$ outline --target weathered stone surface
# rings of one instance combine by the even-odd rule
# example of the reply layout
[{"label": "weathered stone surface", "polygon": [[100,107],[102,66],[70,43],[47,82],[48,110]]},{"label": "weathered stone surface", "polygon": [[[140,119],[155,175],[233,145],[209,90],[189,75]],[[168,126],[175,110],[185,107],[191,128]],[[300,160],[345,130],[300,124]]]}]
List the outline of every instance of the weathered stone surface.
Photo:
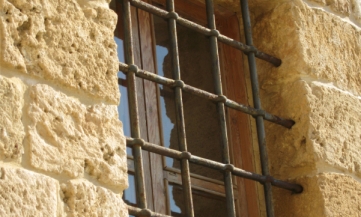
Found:
[{"label": "weathered stone surface", "polygon": [[330,7],[331,9],[337,13],[337,12],[343,15],[348,16],[350,15],[352,8],[352,4],[358,3],[358,0],[327,0],[326,5]]},{"label": "weathered stone surface", "polygon": [[305,0],[305,2],[317,3],[316,4],[327,8],[328,6],[331,10],[331,12],[335,13],[335,14],[351,18],[352,21],[356,24],[361,25],[361,1],[359,0]]},{"label": "weathered stone surface", "polygon": [[[293,1],[291,0],[280,0],[276,1],[264,0],[255,0],[247,2],[249,3],[249,7],[251,14],[257,17],[260,15],[268,13],[268,12],[273,10],[276,6],[288,1]],[[254,23],[253,21],[252,24]]]},{"label": "weathered stone surface", "polygon": [[311,176],[299,178],[295,181],[303,185],[305,191],[301,194],[291,194],[285,190],[275,189],[274,193],[275,197],[275,212],[276,216],[284,217],[295,216],[293,217],[316,216],[325,216],[329,217],[336,216],[351,216],[358,217],[361,212],[361,183],[346,175],[333,173],[323,173],[315,176]]},{"label": "weathered stone surface", "polygon": [[348,93],[321,84],[317,82],[313,82],[311,85],[312,94],[309,98],[311,110],[310,117],[310,124],[309,139],[312,141],[315,151],[316,160],[326,163],[336,168],[354,173],[361,177],[361,127],[359,123],[361,122],[360,110],[361,106],[361,98],[353,96]]},{"label": "weathered stone surface", "polygon": [[289,191],[277,188],[273,188],[274,204],[275,216],[280,217],[316,217],[325,217],[325,202],[320,188],[318,184],[318,176],[309,176],[307,177],[301,177],[291,181],[293,181],[302,185],[304,189],[301,194],[291,194]]},{"label": "weathered stone surface", "polygon": [[308,84],[304,81],[299,81],[283,86],[277,98],[272,98],[273,102],[278,102],[269,108],[273,113],[285,115],[296,121],[295,126],[290,130],[284,128],[270,123],[266,123],[267,137],[267,142],[273,173],[278,176],[285,178],[296,177],[300,175],[305,175],[317,169],[318,165],[327,165],[345,171],[353,173],[361,177],[361,144],[360,139],[361,133],[359,109],[361,106],[361,98],[357,97],[328,85],[317,82],[313,82]]},{"label": "weathered stone surface", "polygon": [[[281,1],[273,4],[274,8],[262,15],[257,14],[254,30],[255,45],[261,50],[281,58],[283,63],[278,69],[262,61],[258,61],[259,74],[263,106],[267,111],[297,121],[291,130],[270,123],[266,123],[267,145],[269,154],[271,173],[280,179],[296,178],[295,181],[303,185],[305,189],[304,193],[297,195],[291,195],[285,190],[275,190],[275,204],[276,216],[359,216],[359,200],[352,197],[360,197],[358,192],[354,194],[349,192],[358,191],[360,184],[349,177],[341,175],[332,175],[324,174],[317,176],[312,175],[330,168],[337,171],[347,171],[360,177],[360,145],[361,127],[358,127],[360,106],[361,83],[360,70],[361,33],[359,29],[328,11],[309,7],[302,1]],[[335,4],[333,10],[340,10],[337,14],[341,14],[343,5],[338,3],[337,9]]]},{"label": "weathered stone surface", "polygon": [[25,71],[25,62],[22,56],[20,51],[17,47],[20,41],[20,37],[19,33],[17,29],[29,18],[13,5],[8,2],[4,0],[0,0],[0,67],[10,67],[15,68],[22,71]]},{"label": "weathered stone surface", "polygon": [[23,147],[22,142],[25,134],[23,125],[21,121],[23,104],[24,104],[23,95],[25,87],[19,79],[10,79],[0,76],[0,160],[13,160],[17,162],[20,162],[21,155],[23,151]]},{"label": "weathered stone surface", "polygon": [[361,183],[355,180],[351,177],[346,175],[338,174],[323,174],[319,176],[318,182],[325,201],[325,210],[326,216],[353,216],[358,217],[361,213]]},{"label": "weathered stone surface", "polygon": [[10,168],[2,166],[0,169],[0,216],[14,217],[25,216],[53,217],[58,216],[57,212],[59,187],[58,182],[51,178],[22,169],[18,168]]},{"label": "weathered stone surface", "polygon": [[[296,125],[290,130],[271,124],[267,124],[267,141],[273,173],[281,178],[294,177],[308,174],[316,169],[318,163],[326,164],[361,175],[359,170],[360,155],[358,150],[361,145],[359,141],[361,130],[357,125],[360,99],[356,96],[361,92],[359,71],[360,67],[361,36],[359,31],[349,24],[323,11],[310,8],[298,0],[291,3],[284,3],[275,8],[274,11],[258,19],[255,28],[255,45],[259,45],[260,49],[274,54],[282,59],[283,63],[278,69],[267,63],[260,61],[258,62],[260,77],[262,100],[264,107],[270,112],[296,121]],[[338,88],[346,90],[341,92]],[[277,20],[285,20],[281,23]]]},{"label": "weathered stone surface", "polygon": [[49,0],[0,0],[0,41],[1,46],[0,65],[18,70],[60,85],[83,91],[93,96],[106,99],[117,104],[119,98],[119,94],[116,77],[118,62],[113,34],[116,23],[116,14],[107,8],[107,4],[103,1]]},{"label": "weathered stone surface", "polygon": [[267,101],[266,107],[268,111],[275,114],[279,114],[280,116],[293,119],[296,123],[290,130],[272,123],[265,122],[267,144],[269,155],[271,173],[275,176],[282,179],[293,178],[309,174],[316,170],[316,162],[314,142],[312,142],[309,136],[311,127],[311,104],[315,103],[308,99],[313,95],[311,89],[306,82],[301,80],[301,81],[292,82],[282,85],[276,85],[277,93],[272,92],[268,95],[263,102]]},{"label": "weathered stone surface", "polygon": [[[271,66],[264,66],[268,63],[259,62],[265,69],[262,78],[264,85],[280,80],[283,81],[290,81],[295,80],[299,77],[310,79],[321,80],[327,82],[333,82],[336,87],[352,92],[356,95],[360,95],[361,91],[359,71],[361,64],[359,60],[361,56],[361,30],[360,30],[336,16],[321,10],[309,7],[300,0],[296,0],[279,5],[271,12],[257,18],[256,26],[254,26],[255,44],[259,49],[272,54],[282,59],[283,63],[278,69]],[[278,22],[282,20],[285,22]]]},{"label": "weathered stone surface", "polygon": [[72,217],[80,216],[99,217],[107,216],[112,217],[123,217],[128,216],[127,208],[125,204],[122,199],[122,194],[116,194],[107,189],[101,187],[95,186],[88,182],[81,180],[72,180],[61,186],[63,200],[66,204],[65,209],[67,216]]},{"label": "weathered stone surface", "polygon": [[352,14],[351,18],[355,19],[360,26],[361,24],[361,1],[359,0],[354,0],[352,3]]},{"label": "weathered stone surface", "polygon": [[359,1],[357,0],[310,0],[305,2],[312,2],[322,6],[325,6],[330,7],[331,10],[336,13],[339,14],[346,16],[349,16],[351,12],[352,8],[352,4],[356,3]]},{"label": "weathered stone surface", "polygon": [[[323,9],[325,13],[330,13],[340,17],[338,18],[347,18],[356,25],[361,26],[361,0],[300,0],[302,1],[296,0],[299,2],[303,2],[313,7],[317,7]],[[260,15],[265,14],[273,10],[280,5],[287,3],[293,3],[297,1],[291,0],[280,0],[276,1],[262,0],[254,0],[249,2],[249,4],[251,13],[257,17]]]},{"label": "weathered stone surface", "polygon": [[101,182],[107,184],[114,185],[121,190],[126,188],[127,184],[127,167],[125,149],[125,137],[123,136],[122,125],[118,119],[116,106],[108,106],[101,104],[90,106],[85,106],[75,99],[70,98],[46,85],[36,85],[29,88],[29,105],[26,110],[29,121],[28,137],[27,141],[30,147],[30,162],[33,167],[45,171],[68,176],[74,178],[83,176],[84,171],[97,179]]}]

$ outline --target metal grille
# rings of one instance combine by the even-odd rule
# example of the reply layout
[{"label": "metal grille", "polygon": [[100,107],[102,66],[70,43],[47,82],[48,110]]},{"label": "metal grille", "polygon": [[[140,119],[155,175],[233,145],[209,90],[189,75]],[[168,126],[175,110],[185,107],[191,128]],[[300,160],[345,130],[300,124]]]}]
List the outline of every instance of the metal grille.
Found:
[{"label": "metal grille", "polygon": [[[261,106],[255,58],[259,58],[269,62],[276,66],[281,65],[281,60],[259,51],[253,46],[250,19],[247,0],[241,0],[241,6],[245,32],[246,44],[234,40],[219,33],[216,28],[214,16],[213,0],[206,0],[208,28],[202,26],[178,16],[175,11],[174,0],[167,0],[167,11],[161,9],[139,0],[123,0],[123,9],[125,53],[125,63],[119,63],[119,69],[127,74],[131,127],[131,138],[127,138],[127,145],[133,148],[137,195],[139,208],[128,206],[129,214],[137,216],[166,216],[166,215],[153,212],[147,208],[142,154],[143,150],[180,160],[181,164],[182,186],[184,190],[185,205],[186,209],[185,214],[190,217],[194,217],[189,162],[199,165],[221,171],[224,175],[228,217],[236,216],[232,179],[232,175],[257,181],[264,185],[267,214],[270,217],[274,216],[272,201],[272,186],[278,187],[289,190],[295,193],[299,193],[303,190],[302,186],[275,179],[269,174],[268,163],[268,157],[266,149],[265,138],[264,120],[290,128],[294,125],[294,121],[281,118],[264,111]],[[140,138],[140,132],[137,96],[136,76],[145,79],[174,88],[175,94],[177,125],[180,151],[149,143]],[[134,63],[134,54],[131,15],[130,9],[131,5],[155,15],[168,20],[171,43],[172,66],[173,80],[138,68]],[[182,98],[183,91],[208,99],[216,103],[219,117],[219,122],[221,129],[223,152],[223,163],[218,162],[192,155],[187,150],[187,146]],[[212,68],[215,86],[215,94],[187,85],[181,80],[177,36],[177,23],[210,37]],[[231,165],[230,158],[225,111],[225,106],[253,116],[256,120],[257,133],[261,159],[262,175],[246,171]],[[218,41],[229,45],[244,52],[248,57],[248,61],[251,78],[254,108],[232,101],[222,94],[222,86],[218,50]]]}]

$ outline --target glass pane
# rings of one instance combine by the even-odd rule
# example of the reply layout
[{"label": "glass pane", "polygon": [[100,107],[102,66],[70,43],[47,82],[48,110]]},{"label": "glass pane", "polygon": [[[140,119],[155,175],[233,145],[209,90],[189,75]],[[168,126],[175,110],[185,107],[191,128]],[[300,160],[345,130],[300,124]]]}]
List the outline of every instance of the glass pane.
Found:
[{"label": "glass pane", "polygon": [[[177,187],[174,188],[173,184],[168,186],[168,191],[170,195],[169,196],[169,203],[172,217],[173,216],[181,216],[180,214],[184,213],[184,210],[182,213],[181,208],[182,207],[183,209],[183,206],[179,204],[183,204],[182,199],[183,201],[183,198],[182,191],[178,192],[178,194],[176,194],[177,190],[176,191]],[[178,202],[178,206],[177,204]]]},{"label": "glass pane", "polygon": [[[194,214],[196,217],[225,216],[227,215],[226,201],[225,197],[215,195],[201,191],[192,189],[193,195],[194,210]],[[181,186],[177,185],[169,185],[168,189],[169,191],[169,201],[171,213],[172,216],[181,217],[185,217],[185,210],[183,198],[183,191]]]},{"label": "glass pane", "polygon": [[[222,155],[221,130],[219,125],[218,114],[216,104],[208,100],[186,93],[183,94],[184,115],[185,119],[188,150],[190,152],[194,155],[219,162],[222,162]],[[190,172],[210,178],[222,181],[223,179],[223,174],[219,171],[190,163]]]},{"label": "glass pane", "polygon": [[135,178],[133,174],[128,174],[128,179],[129,185],[128,189],[125,190],[123,194],[123,198],[126,203],[131,205],[136,206],[137,203],[136,198],[135,180]]},{"label": "glass pane", "polygon": [[[220,162],[222,161],[221,129],[219,125],[219,117],[216,104],[209,100],[184,92],[183,95],[183,102],[188,151],[194,155]],[[203,90],[213,93],[215,88],[214,85],[212,70],[212,62],[209,39],[203,35],[199,33],[181,26],[177,27],[181,71],[182,75],[182,79],[185,83]],[[192,164],[190,166],[191,172],[200,175],[219,180],[223,180],[223,175],[221,172]]]},{"label": "glass pane", "polygon": [[[164,146],[170,148],[178,150],[178,139],[176,123],[175,108],[175,95],[173,89],[162,85],[158,85],[159,90],[160,94],[160,105],[162,125],[163,137],[163,142]],[[159,75],[166,77],[172,77],[172,73],[169,69],[171,58],[168,47],[166,42],[168,38],[166,33],[168,27],[167,22],[162,19],[158,17],[154,16],[156,39],[157,71]],[[174,159],[166,157],[166,166],[170,167],[174,167]]]},{"label": "glass pane", "polygon": [[[118,78],[120,78],[120,81],[118,85],[121,96],[120,99],[120,103],[118,107],[118,109],[119,119],[122,121],[124,134],[126,136],[131,136],[130,125],[130,118],[129,109],[128,94],[126,76],[123,72],[118,72]],[[118,53],[119,61],[123,61],[121,59],[122,57],[124,62],[124,54],[123,41],[117,38],[115,38],[118,46]],[[132,149],[128,147],[127,148],[127,153],[128,155],[132,155]]]},{"label": "glass pane", "polygon": [[[188,150],[194,155],[221,162],[222,160],[221,130],[219,126],[218,115],[216,104],[208,100],[183,92],[183,104]],[[214,85],[212,71],[212,65],[210,51],[210,43],[208,38],[201,34],[181,26],[177,24],[177,31],[179,46],[179,50],[181,73],[182,80],[187,84],[209,92],[214,92]],[[174,91],[170,88],[160,86],[161,97],[160,102],[162,113],[162,124],[164,145],[173,149],[178,149],[178,138],[176,126],[176,116]],[[155,31],[157,50],[157,60],[158,74],[163,76],[172,78],[172,58],[169,52],[170,45],[170,41],[167,22],[157,17],[154,17]],[[223,181],[223,176],[221,172],[191,164],[190,168],[192,173]],[[168,158],[166,161],[168,167],[180,168],[179,162]]]}]

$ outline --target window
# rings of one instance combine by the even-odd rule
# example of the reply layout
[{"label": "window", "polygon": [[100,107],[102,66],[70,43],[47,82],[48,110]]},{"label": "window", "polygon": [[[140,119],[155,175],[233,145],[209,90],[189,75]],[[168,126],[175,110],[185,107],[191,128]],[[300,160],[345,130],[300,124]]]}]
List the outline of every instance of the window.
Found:
[{"label": "window", "polygon": [[[120,62],[119,83],[121,94],[119,114],[122,121],[129,148],[127,147],[130,188],[124,192],[124,199],[129,205],[130,214],[137,216],[155,216],[159,215],[186,216],[229,216],[260,216],[260,206],[255,181],[264,184],[268,215],[272,217],[271,184],[297,192],[303,191],[301,186],[274,179],[268,174],[267,157],[264,147],[265,143],[260,143],[263,175],[252,173],[254,170],[249,120],[252,114],[256,119],[259,142],[264,140],[263,119],[288,127],[292,127],[292,122],[267,113],[260,108],[254,62],[255,56],[280,65],[279,60],[241,43],[238,19],[232,12],[219,8],[214,11],[212,1],[207,0],[206,4],[185,0],[181,1],[163,0],[144,1],[134,0],[112,0],[111,7],[118,13],[119,21],[115,34]],[[248,56],[252,79],[255,108],[248,106],[243,65],[243,52],[247,52]],[[243,1],[245,11],[247,1]],[[249,16],[244,12],[245,20]],[[247,38],[248,44],[252,42]]]}]

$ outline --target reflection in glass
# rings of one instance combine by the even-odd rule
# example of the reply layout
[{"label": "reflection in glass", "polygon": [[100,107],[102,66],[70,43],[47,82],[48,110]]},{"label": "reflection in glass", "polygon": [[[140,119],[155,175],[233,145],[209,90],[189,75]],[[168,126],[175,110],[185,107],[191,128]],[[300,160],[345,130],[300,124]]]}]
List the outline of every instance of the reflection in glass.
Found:
[{"label": "reflection in glass", "polygon": [[[221,129],[220,129],[216,104],[206,99],[198,97],[189,93],[183,92],[183,105],[188,151],[195,155],[220,162],[222,161]],[[177,30],[180,68],[182,80],[187,84],[210,92],[214,92],[214,85],[212,71],[212,65],[210,51],[210,42],[204,35],[189,29],[181,26],[177,26]],[[178,149],[178,138],[176,126],[176,115],[174,91],[170,88],[165,87],[160,85],[160,93],[161,97],[160,102],[162,114],[162,123],[164,146],[174,149]],[[155,34],[157,49],[157,60],[158,74],[165,77],[172,78],[172,58],[169,52],[171,42],[168,33],[168,27],[167,22],[160,18],[154,17]],[[200,175],[219,180],[223,180],[223,175],[218,171],[192,164],[190,166],[191,173]],[[180,163],[171,159],[167,159],[166,166],[180,169]]]},{"label": "reflection in glass", "polygon": [[[221,140],[219,117],[216,104],[208,100],[183,91],[183,99],[185,126],[188,146],[188,151],[197,156],[220,162],[222,162],[222,154],[223,152]],[[180,25],[177,30],[180,60],[180,67],[182,75],[182,79],[185,83],[203,90],[213,93],[215,89],[212,68],[213,64],[212,61],[209,38],[199,33]],[[223,180],[223,174],[218,171],[192,164],[190,166],[191,172],[200,175],[219,180]]]},{"label": "reflection in glass", "polygon": [[125,190],[123,194],[123,198],[126,203],[131,205],[136,206],[137,203],[136,198],[135,180],[135,179],[134,175],[130,174],[128,174],[128,179],[129,185],[128,189]]},{"label": "reflection in glass", "polygon": [[[227,212],[226,203],[226,198],[201,191],[192,189],[193,202],[194,206],[194,215],[197,217],[208,217],[213,216],[217,217],[226,216]],[[177,185],[169,185],[168,189],[169,191],[169,200],[171,215],[177,217],[185,217],[185,209],[183,199],[183,191],[181,186]]]},{"label": "reflection in glass", "polygon": [[[160,105],[162,125],[163,135],[163,142],[164,146],[169,148],[171,143],[171,139],[172,131],[174,131],[173,134],[176,134],[176,130],[175,125],[170,118],[167,113],[167,109],[166,106],[168,106],[169,111],[171,106],[172,108],[174,104],[174,94],[173,89],[170,88],[166,86],[160,85],[157,86],[160,88]],[[157,66],[158,74],[162,76],[164,76],[163,68],[163,64],[165,61],[165,59],[168,54],[168,49],[165,47],[158,45],[156,47],[157,62]],[[173,167],[173,163],[174,161],[172,158],[166,157],[166,166],[169,167]]]},{"label": "reflection in glass", "polygon": [[[178,215],[182,213],[180,207],[177,206],[175,200],[172,195],[171,193],[169,196],[169,203],[172,216],[176,214],[178,214]],[[169,185],[168,188],[168,192],[173,192],[173,187],[174,187],[173,185]]]},{"label": "reflection in glass", "polygon": [[[121,95],[120,100],[120,104],[118,105],[118,109],[119,119],[122,121],[124,134],[126,136],[131,136],[130,125],[130,118],[129,109],[128,96],[127,83],[126,76],[123,72],[119,71],[118,74],[118,87]],[[123,40],[116,37],[115,36],[115,41],[117,44],[117,48],[118,58],[120,62],[124,62],[124,47]],[[128,155],[132,155],[132,149],[128,147],[127,148],[127,153]]]}]

